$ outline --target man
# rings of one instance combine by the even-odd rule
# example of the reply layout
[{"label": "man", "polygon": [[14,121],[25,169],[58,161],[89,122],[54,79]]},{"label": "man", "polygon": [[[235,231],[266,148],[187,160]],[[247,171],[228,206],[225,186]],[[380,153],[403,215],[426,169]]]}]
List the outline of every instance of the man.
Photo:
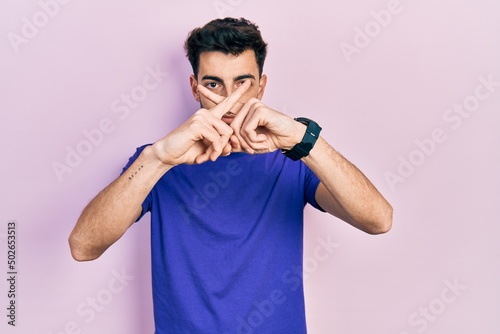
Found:
[{"label": "man", "polygon": [[392,225],[392,208],[361,172],[338,153],[319,135],[321,128],[313,121],[303,118],[295,120],[261,103],[268,78],[262,73],[267,47],[256,25],[244,19],[225,18],[215,20],[191,32],[184,46],[194,71],[190,78],[192,95],[202,107],[180,126],[153,144],[140,147],[131,159],[121,175],[92,200],[82,213],[69,239],[73,257],[78,261],[95,260],[147,211],[151,212],[152,271],[154,310],[156,333],[306,333],[302,273],[291,275],[291,268],[302,267],[303,210],[306,203],[331,214],[368,233],[375,234],[387,232]]}]

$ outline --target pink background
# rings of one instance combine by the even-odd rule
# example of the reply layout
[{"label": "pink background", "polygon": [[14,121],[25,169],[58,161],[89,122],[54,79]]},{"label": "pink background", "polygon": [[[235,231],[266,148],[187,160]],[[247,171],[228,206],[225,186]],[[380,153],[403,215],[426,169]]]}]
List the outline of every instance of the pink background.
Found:
[{"label": "pink background", "polygon": [[[306,224],[306,296],[309,333],[378,334],[449,333],[500,333],[499,201],[500,86],[478,88],[482,101],[474,97],[481,77],[500,83],[500,3],[495,0],[307,1],[303,2],[250,0],[190,1],[157,1],[119,0],[97,2],[41,0],[0,2],[0,149],[1,155],[0,254],[6,254],[7,221],[16,220],[18,225],[18,294],[17,327],[6,326],[7,281],[0,278],[1,333],[153,333],[152,318],[148,215],[97,261],[77,264],[70,256],[67,238],[85,204],[116,177],[137,146],[159,139],[198,109],[188,90],[189,65],[181,47],[188,31],[218,16],[243,16],[257,22],[270,46],[265,71],[270,79],[263,102],[294,116],[308,116],[323,125],[323,136],[366,174],[395,207],[393,230],[383,236],[369,236],[329,216],[308,208]],[[79,149],[88,154],[58,178],[52,164],[64,164],[69,149]],[[168,74],[149,92],[140,87],[149,70],[157,68]],[[93,131],[95,144],[85,146],[85,132],[98,128],[101,121],[112,123],[102,138]],[[142,100],[126,115],[122,94],[132,94]],[[327,240],[336,244],[332,253],[318,259],[316,250]],[[448,109],[465,102],[472,111],[464,117]],[[357,43],[356,53],[346,56],[340,47]],[[41,26],[30,34],[24,18]],[[15,33],[20,38],[29,37],[16,47],[11,42]],[[396,182],[387,182],[388,173],[401,174]],[[367,29],[370,36],[363,38],[358,31]],[[116,279],[117,272],[127,276],[123,282]],[[1,256],[1,268],[6,268],[6,255]],[[42,14],[43,7],[53,15]]]}]

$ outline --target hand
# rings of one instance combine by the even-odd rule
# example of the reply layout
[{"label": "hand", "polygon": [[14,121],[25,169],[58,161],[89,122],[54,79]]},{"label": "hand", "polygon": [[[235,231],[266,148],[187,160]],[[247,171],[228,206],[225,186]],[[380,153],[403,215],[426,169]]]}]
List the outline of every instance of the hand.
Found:
[{"label": "hand", "polygon": [[209,160],[215,161],[221,155],[228,155],[231,151],[232,147],[229,143],[230,138],[233,133],[233,129],[221,120],[222,116],[229,111],[232,110],[250,86],[250,81],[244,83],[228,97],[219,99],[218,105],[209,110],[202,108],[195,113],[185,122],[162,139],[153,144],[153,151],[157,158],[165,164],[173,166],[180,164],[200,164]]},{"label": "hand", "polygon": [[[242,105],[236,104],[232,111],[236,114],[230,125],[234,133],[230,136],[231,147],[233,152],[241,151],[245,151],[249,153],[265,153],[272,152],[278,149],[290,149],[302,140],[306,127],[304,124],[298,122],[284,114],[268,107],[256,98],[252,98]],[[214,93],[202,86],[198,87],[200,93],[218,106],[225,101],[224,97]]]}]

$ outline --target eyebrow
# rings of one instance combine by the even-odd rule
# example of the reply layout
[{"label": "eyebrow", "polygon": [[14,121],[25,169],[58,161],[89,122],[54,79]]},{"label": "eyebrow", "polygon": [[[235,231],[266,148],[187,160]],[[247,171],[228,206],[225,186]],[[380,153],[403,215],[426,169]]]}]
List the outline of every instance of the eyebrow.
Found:
[{"label": "eyebrow", "polygon": [[255,79],[255,76],[251,74],[243,74],[245,75],[236,76],[238,77],[234,78],[234,81],[239,81],[245,79]]},{"label": "eyebrow", "polygon": [[[211,80],[215,81],[219,83],[223,83],[223,81],[220,77],[208,75],[206,75],[202,77],[202,80]],[[233,80],[235,81],[239,81],[245,79],[255,79],[255,76],[251,74],[246,74],[235,77]]]}]

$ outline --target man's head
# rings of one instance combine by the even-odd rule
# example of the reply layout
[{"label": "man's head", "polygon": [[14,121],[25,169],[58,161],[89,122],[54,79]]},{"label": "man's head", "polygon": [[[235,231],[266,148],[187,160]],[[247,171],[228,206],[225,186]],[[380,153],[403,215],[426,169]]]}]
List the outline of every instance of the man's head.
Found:
[{"label": "man's head", "polygon": [[243,18],[238,19],[232,18],[226,18],[224,19],[216,19],[208,23],[203,27],[192,30],[189,34],[184,46],[188,58],[192,66],[195,78],[198,74],[200,61],[199,57],[201,53],[215,51],[224,53],[226,55],[230,54],[236,56],[248,50],[253,50],[259,70],[259,76],[262,75],[264,63],[267,53],[267,45],[263,40],[257,25]]},{"label": "man's head", "polygon": [[[267,79],[262,73],[267,50],[267,45],[263,40],[257,26],[246,19],[225,18],[214,20],[202,27],[194,29],[189,35],[185,43],[185,50],[193,69],[193,75],[189,78],[194,98],[205,108],[211,109],[215,104],[202,96],[198,91],[198,85],[202,85],[218,95],[228,96],[242,83],[247,80],[251,82],[250,87],[240,101],[243,103],[250,98],[254,97],[261,99],[263,95]],[[229,123],[231,115],[222,120]]]}]

